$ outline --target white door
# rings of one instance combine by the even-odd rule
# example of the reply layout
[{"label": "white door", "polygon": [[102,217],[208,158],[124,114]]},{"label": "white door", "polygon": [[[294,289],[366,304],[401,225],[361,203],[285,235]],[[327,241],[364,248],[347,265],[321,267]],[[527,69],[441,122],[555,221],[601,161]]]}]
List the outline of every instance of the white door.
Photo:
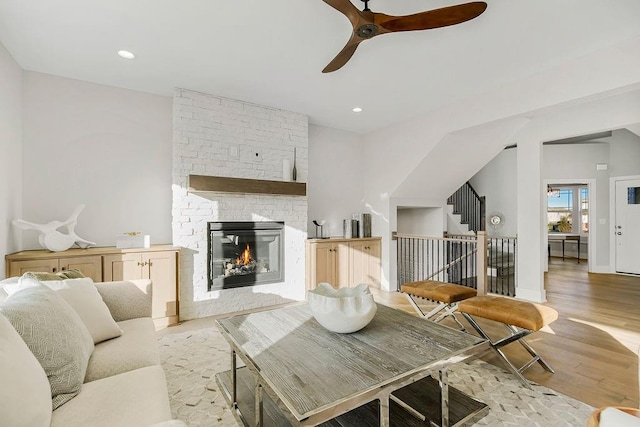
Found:
[{"label": "white door", "polygon": [[616,205],[615,226],[616,260],[616,271],[626,273],[640,274],[640,179],[626,180],[616,181],[616,194],[615,201]]}]

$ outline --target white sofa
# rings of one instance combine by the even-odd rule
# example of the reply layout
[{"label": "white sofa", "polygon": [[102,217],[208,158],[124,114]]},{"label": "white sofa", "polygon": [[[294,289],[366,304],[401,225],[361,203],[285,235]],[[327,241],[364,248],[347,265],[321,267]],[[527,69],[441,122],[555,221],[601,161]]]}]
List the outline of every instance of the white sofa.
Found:
[{"label": "white sofa", "polygon": [[[51,395],[53,384],[49,389],[49,406],[41,402],[40,396],[44,394],[42,362],[34,364],[28,347],[17,340],[9,322],[2,314],[2,300],[11,300],[0,290],[0,412],[0,425],[28,426],[46,425],[49,418],[51,427],[93,426],[145,427],[154,425],[179,426],[184,424],[178,421],[172,421],[165,376],[160,361],[154,324],[151,319],[151,281],[141,281],[98,283],[94,284],[120,330],[122,335],[95,344],[87,365],[83,383],[78,394],[51,412]],[[16,405],[25,405],[21,410],[16,410]],[[50,378],[45,386],[49,387]]]}]

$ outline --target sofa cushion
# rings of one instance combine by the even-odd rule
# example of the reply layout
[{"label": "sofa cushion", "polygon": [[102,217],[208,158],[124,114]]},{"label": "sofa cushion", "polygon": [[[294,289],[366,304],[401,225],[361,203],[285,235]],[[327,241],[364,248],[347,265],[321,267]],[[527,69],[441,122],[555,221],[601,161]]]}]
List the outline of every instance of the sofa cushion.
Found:
[{"label": "sofa cushion", "polygon": [[62,405],[74,397],[79,391],[85,375],[89,358],[93,350],[94,346],[91,336],[78,315],[57,293],[44,286],[26,288],[8,297],[0,307],[0,312],[6,316],[44,369],[50,383],[53,409]]},{"label": "sofa cushion", "polygon": [[150,318],[138,318],[117,323],[123,332],[121,336],[116,339],[106,341],[96,345],[93,353],[90,359],[85,378],[85,382],[89,382],[147,366],[160,365],[157,340],[154,323]]},{"label": "sofa cushion", "polygon": [[52,409],[51,398],[51,389],[45,373],[38,361],[9,321],[0,313],[0,426],[25,427],[41,427],[50,425]]},{"label": "sofa cushion", "polygon": [[[10,287],[12,292],[34,286],[43,285],[55,291],[77,312],[92,336],[94,343],[98,343],[108,339],[120,336],[121,332],[97,290],[91,278],[82,278],[54,280],[47,277],[58,277],[52,273],[25,273],[20,279],[19,285]],[[40,282],[33,277],[43,277]]]},{"label": "sofa cushion", "polygon": [[95,284],[105,303],[108,307],[114,319],[118,322],[131,319],[143,317],[151,317],[152,313],[152,282],[148,279],[138,279],[138,280],[103,282],[99,282]]},{"label": "sofa cushion", "polygon": [[62,427],[89,426],[93,427],[134,426],[147,426],[171,419],[171,413],[165,376],[161,366],[150,366],[88,383],[84,385],[81,393],[65,405],[53,412],[51,427]]}]

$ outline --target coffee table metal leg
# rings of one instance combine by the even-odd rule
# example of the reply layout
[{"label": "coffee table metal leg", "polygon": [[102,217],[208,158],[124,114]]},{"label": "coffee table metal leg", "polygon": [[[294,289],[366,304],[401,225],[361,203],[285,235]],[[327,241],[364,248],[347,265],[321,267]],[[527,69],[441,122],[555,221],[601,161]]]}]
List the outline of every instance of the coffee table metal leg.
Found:
[{"label": "coffee table metal leg", "polygon": [[448,378],[448,372],[447,368],[444,368],[439,371],[439,381],[441,397],[441,427],[449,427],[449,401]]},{"label": "coffee table metal leg", "polygon": [[387,395],[381,396],[379,400],[379,423],[380,427],[389,427],[389,406],[390,402],[388,393]]},{"label": "coffee table metal leg", "polygon": [[231,371],[232,393],[232,399],[233,405],[237,410],[237,378],[236,353],[232,348],[231,353]]},{"label": "coffee table metal leg", "polygon": [[259,427],[263,426],[263,389],[261,383],[257,382],[255,390],[255,407],[256,427]]}]

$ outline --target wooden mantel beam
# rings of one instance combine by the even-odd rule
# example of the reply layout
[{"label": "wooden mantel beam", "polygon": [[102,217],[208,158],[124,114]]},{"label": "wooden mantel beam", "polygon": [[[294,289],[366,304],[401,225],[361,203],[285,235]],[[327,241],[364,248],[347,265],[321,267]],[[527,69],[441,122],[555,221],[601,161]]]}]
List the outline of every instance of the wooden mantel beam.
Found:
[{"label": "wooden mantel beam", "polygon": [[188,180],[188,190],[196,192],[200,191],[213,192],[239,193],[262,194],[286,195],[295,196],[306,196],[306,183],[296,182],[265,180],[211,176],[197,175],[189,175]]}]

